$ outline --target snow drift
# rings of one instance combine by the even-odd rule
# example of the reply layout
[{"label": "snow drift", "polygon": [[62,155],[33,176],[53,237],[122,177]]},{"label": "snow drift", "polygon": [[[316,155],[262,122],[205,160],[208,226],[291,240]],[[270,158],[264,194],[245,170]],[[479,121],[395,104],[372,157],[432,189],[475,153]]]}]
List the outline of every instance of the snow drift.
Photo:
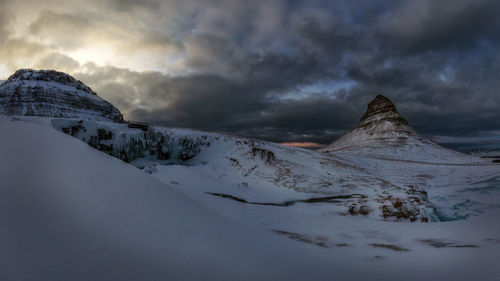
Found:
[{"label": "snow drift", "polygon": [[[326,272],[332,272],[331,266],[289,241],[281,239],[272,233],[249,228],[233,221],[224,218],[197,204],[169,186],[135,168],[91,148],[75,139],[43,126],[18,121],[14,122],[0,122],[2,141],[0,148],[0,193],[0,274],[4,280],[258,280],[303,280],[328,276]],[[315,268],[313,272],[307,270],[313,263]]]}]

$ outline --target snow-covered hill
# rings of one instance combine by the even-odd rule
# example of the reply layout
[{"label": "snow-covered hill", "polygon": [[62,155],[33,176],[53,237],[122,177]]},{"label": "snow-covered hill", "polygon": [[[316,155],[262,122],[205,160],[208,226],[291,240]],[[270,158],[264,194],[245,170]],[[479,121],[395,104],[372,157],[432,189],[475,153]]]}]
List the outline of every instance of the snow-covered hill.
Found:
[{"label": "snow-covered hill", "polygon": [[147,132],[137,129],[129,129],[126,124],[107,122],[84,121],[73,119],[52,119],[51,124],[57,129],[80,139],[91,146],[154,174],[166,164],[179,164],[189,166],[201,173],[233,187],[228,189],[220,187],[203,189],[207,193],[235,200],[241,200],[266,204],[284,204],[295,201],[330,202],[333,211],[347,215],[359,215],[388,220],[433,221],[437,220],[434,207],[427,199],[426,191],[417,186],[403,185],[397,186],[377,176],[367,173],[365,169],[334,155],[281,145],[257,140],[191,130],[157,127],[151,127]]},{"label": "snow-covered hill", "polygon": [[87,86],[67,74],[51,70],[42,70],[38,71],[30,69],[21,69],[9,77],[4,83],[0,83],[0,114],[7,115],[42,116],[73,118],[78,118],[88,120],[98,120],[119,121],[123,120],[122,114],[112,105],[101,98]]},{"label": "snow-covered hill", "polygon": [[[79,125],[77,137],[86,142],[95,134],[110,136],[99,140],[116,146],[128,138],[148,139],[141,130],[131,129],[120,123],[36,117],[11,117],[0,121],[1,144],[0,149],[0,247],[0,273],[7,280],[261,280],[376,280],[496,280],[500,273],[496,265],[500,250],[500,225],[495,223],[500,211],[500,166],[489,164],[432,164],[373,159],[345,154],[341,157],[242,138],[182,129],[153,128],[153,132],[171,140],[187,139],[203,141],[190,159],[160,160],[153,154],[137,158],[131,163],[144,169],[146,173],[56,130]],[[417,208],[433,203],[441,222],[412,223],[406,218],[397,218],[408,205],[403,200],[412,200]],[[383,205],[391,206],[395,216],[383,220]],[[370,212],[365,216],[362,205],[368,205]],[[418,192],[428,192],[424,202]],[[174,152],[184,149],[181,142]],[[149,144],[157,144],[151,137]]]},{"label": "snow-covered hill", "polygon": [[378,95],[375,99],[370,102],[366,112],[356,126],[347,133],[326,147],[320,150],[327,153],[344,153],[373,158],[390,159],[408,161],[439,163],[474,163],[485,162],[479,158],[447,149],[424,137],[410,127],[407,121],[400,115],[392,102],[386,96]]},{"label": "snow-covered hill", "polygon": [[[77,140],[43,125],[19,121],[10,122],[2,119],[0,123],[0,134],[2,138],[0,149],[0,238],[0,275],[2,280],[246,280],[304,280],[313,276],[317,280],[334,272],[329,262],[287,239],[282,239],[273,233],[246,226],[221,216],[200,205],[182,194],[171,185],[163,183],[135,168],[93,149]],[[314,272],[309,271],[311,265],[315,267]]]},{"label": "snow-covered hill", "polygon": [[61,72],[20,70],[0,87],[0,114],[13,116],[0,116],[0,279],[13,280],[364,280],[498,280],[500,270],[496,264],[500,257],[500,224],[496,223],[500,210],[500,165],[442,148],[414,131],[387,98],[378,95],[356,127],[323,151],[311,151],[248,138],[185,129],[158,127],[135,129],[122,122],[121,114],[80,82]]}]

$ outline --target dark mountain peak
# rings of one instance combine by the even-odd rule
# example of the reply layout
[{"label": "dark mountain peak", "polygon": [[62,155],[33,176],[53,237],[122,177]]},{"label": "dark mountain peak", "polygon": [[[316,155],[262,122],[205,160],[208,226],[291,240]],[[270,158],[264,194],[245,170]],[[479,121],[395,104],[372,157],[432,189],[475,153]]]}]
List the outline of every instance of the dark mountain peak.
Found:
[{"label": "dark mountain peak", "polygon": [[388,98],[382,95],[378,95],[368,104],[367,113],[377,114],[376,113],[389,111],[392,112],[396,112],[397,114],[397,110],[395,106],[392,101]]},{"label": "dark mountain peak", "polygon": [[369,127],[377,123],[388,122],[393,124],[395,129],[396,128],[404,126],[408,126],[408,122],[400,115],[397,109],[393,103],[390,99],[382,95],[377,95],[368,105],[367,110],[363,116],[355,127],[356,128],[360,128]]}]

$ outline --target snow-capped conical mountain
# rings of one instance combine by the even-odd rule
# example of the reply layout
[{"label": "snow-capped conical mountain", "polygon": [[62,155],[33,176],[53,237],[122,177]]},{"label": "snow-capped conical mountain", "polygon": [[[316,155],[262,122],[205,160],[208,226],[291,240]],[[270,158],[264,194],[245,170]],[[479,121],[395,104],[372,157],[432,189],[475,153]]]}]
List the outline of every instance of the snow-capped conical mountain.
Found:
[{"label": "snow-capped conical mountain", "polygon": [[399,113],[392,101],[383,95],[378,95],[375,99],[370,102],[366,112],[356,126],[347,133],[326,147],[321,150],[325,152],[344,152],[361,156],[379,158],[399,160],[418,161],[441,163],[446,162],[460,163],[480,161],[480,159],[444,148],[415,131]]},{"label": "snow-capped conical mountain", "polygon": [[42,70],[22,69],[17,71],[11,76],[4,83],[0,83],[0,114],[8,115],[39,116],[72,118],[76,118],[88,120],[106,120],[119,121],[123,120],[122,115],[118,109],[108,102],[101,98],[89,87],[67,74],[51,70]]}]

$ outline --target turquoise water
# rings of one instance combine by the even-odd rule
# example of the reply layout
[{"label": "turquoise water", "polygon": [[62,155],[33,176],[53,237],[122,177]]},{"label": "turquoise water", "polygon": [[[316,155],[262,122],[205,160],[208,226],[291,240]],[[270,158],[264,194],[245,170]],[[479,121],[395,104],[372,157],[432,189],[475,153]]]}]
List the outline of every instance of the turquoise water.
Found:
[{"label": "turquoise water", "polygon": [[449,201],[456,202],[450,206],[447,206],[442,208],[438,208],[437,215],[440,221],[450,221],[463,220],[468,218],[472,216],[476,216],[483,212],[480,209],[480,203],[476,202],[469,199],[465,199],[458,197],[454,196],[450,196]]},{"label": "turquoise water", "polygon": [[484,212],[484,210],[494,208],[500,208],[500,176],[495,176],[485,180],[474,183],[455,192],[456,193],[446,197],[440,197],[436,198],[438,205],[437,215],[440,221],[453,221],[466,219],[472,216],[477,216]]}]

